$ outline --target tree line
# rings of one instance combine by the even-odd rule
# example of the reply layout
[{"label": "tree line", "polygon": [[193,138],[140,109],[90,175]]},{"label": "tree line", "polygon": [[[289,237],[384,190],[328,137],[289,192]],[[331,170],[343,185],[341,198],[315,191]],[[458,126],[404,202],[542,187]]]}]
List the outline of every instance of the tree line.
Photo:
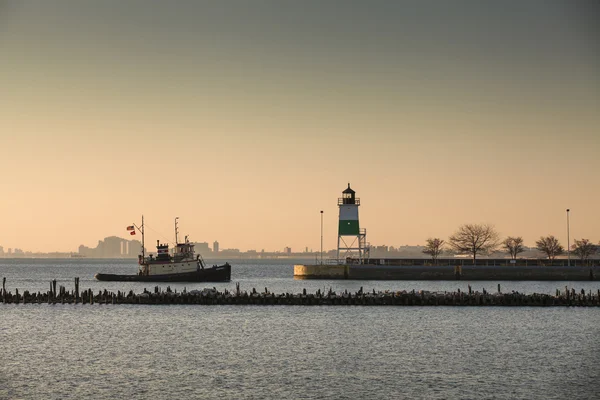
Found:
[{"label": "tree line", "polygon": [[[459,254],[466,254],[472,256],[474,263],[478,255],[486,255],[501,249],[510,255],[514,261],[520,253],[525,252],[523,238],[519,236],[509,236],[502,240],[499,234],[491,224],[466,224],[461,226],[446,241],[439,238],[428,238],[422,253],[430,255],[435,264],[440,255],[449,249]],[[536,249],[544,253],[548,259],[553,260],[558,256],[565,253],[565,248],[554,235],[542,236],[536,242]],[[575,240],[570,252],[583,261],[587,260],[599,251],[600,243],[597,245],[587,239]]]}]

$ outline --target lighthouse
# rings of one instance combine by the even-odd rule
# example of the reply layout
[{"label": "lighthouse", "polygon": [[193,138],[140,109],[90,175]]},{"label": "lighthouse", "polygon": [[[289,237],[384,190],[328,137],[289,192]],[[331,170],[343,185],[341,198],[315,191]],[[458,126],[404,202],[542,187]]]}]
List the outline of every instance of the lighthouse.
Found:
[{"label": "lighthouse", "polygon": [[[338,238],[337,261],[345,263],[348,257],[353,257],[358,252],[358,262],[362,264],[366,256],[368,256],[368,246],[366,242],[366,229],[360,229],[358,208],[360,205],[360,199],[356,197],[355,191],[351,189],[349,182],[348,187],[342,193],[342,197],[338,199],[339,215]],[[340,261],[340,255],[344,258]]]}]

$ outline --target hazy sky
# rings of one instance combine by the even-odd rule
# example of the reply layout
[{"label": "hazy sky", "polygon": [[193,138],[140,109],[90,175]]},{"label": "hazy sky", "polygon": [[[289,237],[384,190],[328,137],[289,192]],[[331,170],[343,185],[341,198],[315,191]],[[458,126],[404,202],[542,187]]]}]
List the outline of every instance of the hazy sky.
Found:
[{"label": "hazy sky", "polygon": [[172,236],[172,219],[179,215],[181,231],[195,241],[220,241],[222,248],[270,250],[320,248],[320,209],[325,215],[325,248],[337,246],[337,199],[349,181],[361,199],[360,220],[372,244],[421,244],[430,236],[446,238],[462,223],[493,223],[503,235],[522,235],[530,246],[539,235],[554,234],[566,243],[566,207],[571,209],[571,238],[600,239],[600,69],[598,8],[585,1],[247,1],[123,1],[0,1],[0,143],[1,147],[0,246],[37,251],[75,251],[80,243],[95,247],[97,240],[110,235],[126,236],[125,227],[144,215],[150,228],[148,240]]}]

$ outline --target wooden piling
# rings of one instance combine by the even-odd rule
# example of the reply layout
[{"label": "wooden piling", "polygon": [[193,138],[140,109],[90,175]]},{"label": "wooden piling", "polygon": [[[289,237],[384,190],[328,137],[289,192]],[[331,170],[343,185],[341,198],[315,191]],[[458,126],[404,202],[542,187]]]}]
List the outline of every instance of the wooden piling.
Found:
[{"label": "wooden piling", "polygon": [[278,295],[269,291],[267,287],[260,294],[254,287],[250,293],[241,291],[238,283],[234,293],[227,291],[220,292],[215,289],[201,291],[195,290],[172,293],[169,286],[166,291],[156,285],[151,292],[144,288],[144,293],[136,294],[131,290],[126,294],[119,291],[115,293],[100,289],[95,295],[91,288],[79,293],[78,280],[74,291],[68,292],[62,284],[57,290],[53,280],[47,293],[33,294],[26,290],[22,294],[16,289],[14,295],[2,288],[2,303],[25,304],[40,304],[44,302],[51,304],[70,304],[79,300],[84,304],[170,304],[223,305],[227,304],[254,305],[300,305],[315,306],[322,305],[427,306],[447,305],[462,306],[527,306],[540,307],[557,306],[596,307],[600,306],[600,290],[588,291],[582,289],[578,292],[573,288],[566,287],[564,293],[557,289],[554,295],[533,293],[529,295],[517,292],[505,293],[498,286],[498,293],[491,295],[484,289],[481,293],[468,285],[468,292],[461,291],[440,293],[424,291],[387,291],[379,292],[375,290],[364,292],[362,288],[353,294],[347,290],[337,293],[330,287],[327,294],[320,290],[310,294],[305,288],[301,293],[283,293]]},{"label": "wooden piling", "polygon": [[75,277],[74,279],[75,291],[75,304],[77,304],[79,297],[79,277]]}]

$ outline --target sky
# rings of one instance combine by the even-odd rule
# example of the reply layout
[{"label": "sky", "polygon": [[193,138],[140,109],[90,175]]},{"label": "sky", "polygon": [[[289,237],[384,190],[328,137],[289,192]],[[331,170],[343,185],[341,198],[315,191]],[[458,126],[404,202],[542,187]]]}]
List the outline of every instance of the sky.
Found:
[{"label": "sky", "polygon": [[180,232],[196,242],[219,240],[221,248],[284,250],[318,249],[320,245],[320,210],[324,211],[324,248],[337,247],[338,198],[349,182],[361,200],[360,221],[372,245],[418,245],[430,237],[446,238],[464,223],[492,223],[502,235],[522,236],[527,246],[543,235],[553,234],[566,244],[566,208],[570,209],[570,238],[600,240],[600,53],[599,8],[591,1],[396,1],[266,0],[176,1],[130,0],[80,1],[0,1],[0,188],[0,246],[35,251],[76,251],[80,244],[94,247],[105,236],[128,237],[125,227],[145,216],[149,241],[173,239],[173,219],[179,216]]}]

